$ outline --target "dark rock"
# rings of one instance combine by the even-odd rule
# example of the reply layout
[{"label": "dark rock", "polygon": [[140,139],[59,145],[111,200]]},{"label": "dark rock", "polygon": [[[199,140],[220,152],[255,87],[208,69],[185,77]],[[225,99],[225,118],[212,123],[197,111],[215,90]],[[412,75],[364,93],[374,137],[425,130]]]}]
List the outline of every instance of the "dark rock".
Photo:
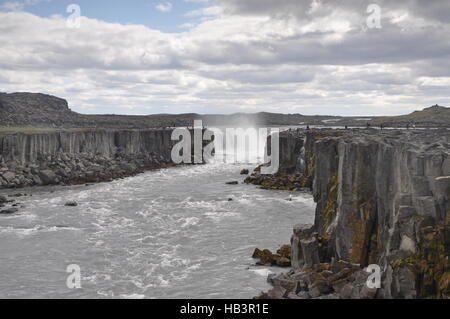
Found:
[{"label": "dark rock", "polygon": [[349,262],[341,260],[337,261],[334,259],[333,258],[330,264],[330,270],[334,273],[339,273],[342,271],[360,270],[361,269],[360,265],[356,264],[353,264]]},{"label": "dark rock", "polygon": [[18,193],[14,194],[8,196],[10,197],[19,197],[26,196],[26,194]]},{"label": "dark rock", "polygon": [[291,261],[293,269],[297,269],[303,267],[305,262],[300,241],[302,239],[310,238],[314,230],[313,225],[309,224],[298,224],[294,226],[294,233],[291,239],[291,252],[292,256]]},{"label": "dark rock", "polygon": [[237,181],[229,181],[231,182],[226,182],[227,185],[237,185],[240,183]]},{"label": "dark rock", "polygon": [[3,210],[0,211],[0,215],[7,215],[17,213],[19,210],[16,208],[11,208]]},{"label": "dark rock", "polygon": [[316,298],[322,295],[324,295],[329,294],[333,292],[333,288],[331,287],[327,281],[320,280],[313,283],[309,290],[309,294],[311,297],[312,298]]},{"label": "dark rock", "polygon": [[256,248],[251,258],[260,259],[256,264],[259,265],[270,265],[282,267],[291,267],[290,252],[290,245],[285,245],[277,250],[277,254],[273,254],[269,249],[261,250]]},{"label": "dark rock", "polygon": [[367,285],[363,285],[360,291],[360,299],[374,299],[376,296],[378,289],[374,288],[368,288],[368,286]]},{"label": "dark rock", "polygon": [[304,258],[304,262],[305,266],[311,267],[315,265],[316,264],[320,263],[319,254],[318,243],[316,239],[314,238],[309,238],[311,239],[306,239],[300,240],[300,242],[302,250],[302,254]]},{"label": "dark rock", "polygon": [[273,279],[273,283],[274,287],[278,287],[279,286],[285,288],[288,293],[291,292],[295,292],[296,286],[297,286],[297,282],[289,278],[281,277],[283,276],[278,276]]},{"label": "dark rock", "polygon": [[354,289],[355,289],[353,285],[348,283],[341,288],[341,289],[339,293],[340,298],[343,299],[351,299],[353,295]]},{"label": "dark rock", "polygon": [[278,254],[282,257],[291,258],[291,246],[289,245],[284,245],[280,247],[281,248],[277,250],[277,254]]},{"label": "dark rock", "polygon": [[276,274],[269,274],[267,278],[267,283],[274,285],[274,281],[277,276]]},{"label": "dark rock", "polygon": [[257,265],[271,265],[275,262],[273,253],[269,250],[267,249],[261,250],[257,248],[256,248],[251,258],[260,259],[257,263]]},{"label": "dark rock", "polygon": [[240,172],[241,175],[248,175],[249,174],[249,170],[247,169],[242,169]]},{"label": "dark rock", "polygon": [[16,177],[16,175],[12,172],[7,172],[2,174],[4,180],[5,180],[9,183],[11,183]]},{"label": "dark rock", "polygon": [[280,267],[290,267],[291,265],[291,260],[288,258],[284,257],[280,257],[278,258],[274,258],[275,260],[276,265]]},{"label": "dark rock", "polygon": [[42,170],[44,171],[40,171],[39,176],[43,183],[43,184],[47,185],[50,184],[55,184],[57,181],[57,176],[53,171],[49,170]]},{"label": "dark rock", "polygon": [[286,298],[289,293],[286,289],[280,286],[276,286],[267,293],[267,297],[270,299],[279,299]]},{"label": "dark rock", "polygon": [[[328,277],[328,281],[329,280],[332,282],[338,281],[349,277],[355,271],[349,268],[343,268],[343,269],[336,273]],[[336,268],[335,269],[336,271]]]},{"label": "dark rock", "polygon": [[75,207],[78,206],[78,203],[74,201],[69,201],[65,203],[65,206],[71,207]]}]

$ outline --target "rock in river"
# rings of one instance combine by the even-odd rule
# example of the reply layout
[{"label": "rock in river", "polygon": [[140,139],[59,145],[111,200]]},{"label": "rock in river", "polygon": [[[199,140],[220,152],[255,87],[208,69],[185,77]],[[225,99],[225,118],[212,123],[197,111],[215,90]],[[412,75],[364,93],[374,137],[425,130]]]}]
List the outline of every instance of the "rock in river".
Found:
[{"label": "rock in river", "polygon": [[74,201],[69,201],[65,203],[65,206],[71,207],[75,207],[78,206],[78,203]]},{"label": "rock in river", "polygon": [[18,209],[16,208],[10,208],[8,209],[2,210],[0,211],[0,215],[8,215],[13,214],[18,212]]},{"label": "rock in river", "polygon": [[1,195],[0,196],[0,204],[8,202],[8,200],[5,196]]}]

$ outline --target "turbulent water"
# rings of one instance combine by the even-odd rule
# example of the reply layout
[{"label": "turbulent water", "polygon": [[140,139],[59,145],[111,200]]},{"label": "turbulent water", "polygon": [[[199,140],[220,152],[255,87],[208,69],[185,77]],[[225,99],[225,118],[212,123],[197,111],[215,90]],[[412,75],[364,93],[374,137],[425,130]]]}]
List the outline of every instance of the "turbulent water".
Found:
[{"label": "turbulent water", "polygon": [[[96,185],[29,189],[21,191],[33,194],[17,200],[25,206],[15,215],[0,217],[0,297],[42,298],[250,298],[269,287],[264,276],[280,269],[254,266],[255,261],[250,257],[256,247],[274,249],[289,242],[293,224],[312,222],[314,207],[311,195],[295,192],[262,190],[252,185],[224,185],[228,181],[244,179],[238,174],[243,165],[208,164],[198,166],[180,167],[148,172],[138,176]],[[66,282],[68,275],[67,266],[71,264],[79,265],[81,270],[81,289],[68,289]],[[64,207],[68,200],[78,201],[79,207]]]}]

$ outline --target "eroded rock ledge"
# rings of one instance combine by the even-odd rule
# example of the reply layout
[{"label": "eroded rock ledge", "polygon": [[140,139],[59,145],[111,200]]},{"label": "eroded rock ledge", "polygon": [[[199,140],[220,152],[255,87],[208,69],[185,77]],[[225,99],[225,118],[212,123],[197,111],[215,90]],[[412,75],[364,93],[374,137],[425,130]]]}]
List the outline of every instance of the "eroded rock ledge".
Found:
[{"label": "eroded rock ledge", "polygon": [[[314,225],[297,225],[292,236],[292,272],[268,279],[275,287],[261,297],[276,298],[448,298],[450,294],[450,266],[449,262],[450,246],[450,130],[410,131],[373,131],[369,130],[339,131],[328,130],[303,133],[286,132],[282,134],[281,152],[282,164],[282,170],[290,167],[290,173],[302,174],[306,185],[310,185],[317,205]],[[377,289],[368,289],[366,282],[368,275],[363,268],[375,263],[381,267],[381,287]],[[285,145],[303,144],[303,150],[294,153],[294,161],[291,152],[300,148]],[[295,164],[301,162],[304,160],[304,166]]]},{"label": "eroded rock ledge", "polygon": [[38,185],[65,184],[75,184],[91,182],[109,181],[113,179],[137,174],[145,170],[171,166],[171,150],[174,143],[171,139],[171,129],[152,129],[150,130],[90,130],[79,132],[58,132],[46,134],[15,134],[0,137],[0,188],[15,188]]}]

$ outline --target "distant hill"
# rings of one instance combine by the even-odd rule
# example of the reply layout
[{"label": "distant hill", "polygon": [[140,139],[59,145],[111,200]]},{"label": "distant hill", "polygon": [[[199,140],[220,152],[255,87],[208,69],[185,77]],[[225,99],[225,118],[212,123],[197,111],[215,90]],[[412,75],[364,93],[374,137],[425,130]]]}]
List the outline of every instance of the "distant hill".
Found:
[{"label": "distant hill", "polygon": [[70,124],[70,123],[78,121],[78,114],[70,110],[66,100],[52,96],[38,93],[14,93],[8,94],[4,93],[0,93],[0,125],[29,125],[45,123],[47,125],[54,126],[58,126],[62,123]]},{"label": "distant hill", "polygon": [[214,114],[204,115],[192,113],[184,114],[159,114],[142,116],[124,115],[87,115],[74,112],[69,108],[66,100],[54,96],[37,93],[0,93],[0,126],[29,126],[53,128],[136,128],[192,126],[195,119],[202,119],[205,126],[219,126],[223,125],[240,126],[267,125],[267,126],[308,124],[313,125],[325,124],[329,120],[339,120],[343,118],[332,116],[306,116],[299,114],[283,114],[263,112],[250,114],[246,113],[239,113],[227,115]]},{"label": "distant hill", "polygon": [[54,127],[63,128],[140,128],[167,126],[171,126],[192,125],[193,119],[199,116],[195,114],[167,115],[138,116],[116,115],[87,115],[74,112],[69,108],[66,100],[54,96],[37,93],[0,93],[0,126],[30,126],[54,128]]},{"label": "distant hill", "polygon": [[54,96],[37,93],[0,93],[0,126],[17,127],[68,128],[139,128],[192,126],[195,119],[202,119],[205,126],[278,126],[289,125],[293,126],[302,125],[345,126],[365,126],[368,121],[374,125],[382,124],[389,126],[403,126],[409,123],[414,123],[419,126],[450,126],[450,108],[434,106],[402,116],[388,117],[370,117],[366,118],[358,117],[322,116],[308,116],[300,114],[285,114],[264,112],[256,113],[239,113],[227,115],[213,114],[161,114],[141,116],[123,115],[86,115],[75,112],[70,109],[66,100]]},{"label": "distant hill", "polygon": [[390,117],[381,117],[374,120],[371,122],[379,124],[383,123],[387,125],[398,125],[415,124],[421,126],[445,126],[450,127],[450,107],[435,105],[424,109],[420,111],[416,111],[410,114],[406,115]]}]

